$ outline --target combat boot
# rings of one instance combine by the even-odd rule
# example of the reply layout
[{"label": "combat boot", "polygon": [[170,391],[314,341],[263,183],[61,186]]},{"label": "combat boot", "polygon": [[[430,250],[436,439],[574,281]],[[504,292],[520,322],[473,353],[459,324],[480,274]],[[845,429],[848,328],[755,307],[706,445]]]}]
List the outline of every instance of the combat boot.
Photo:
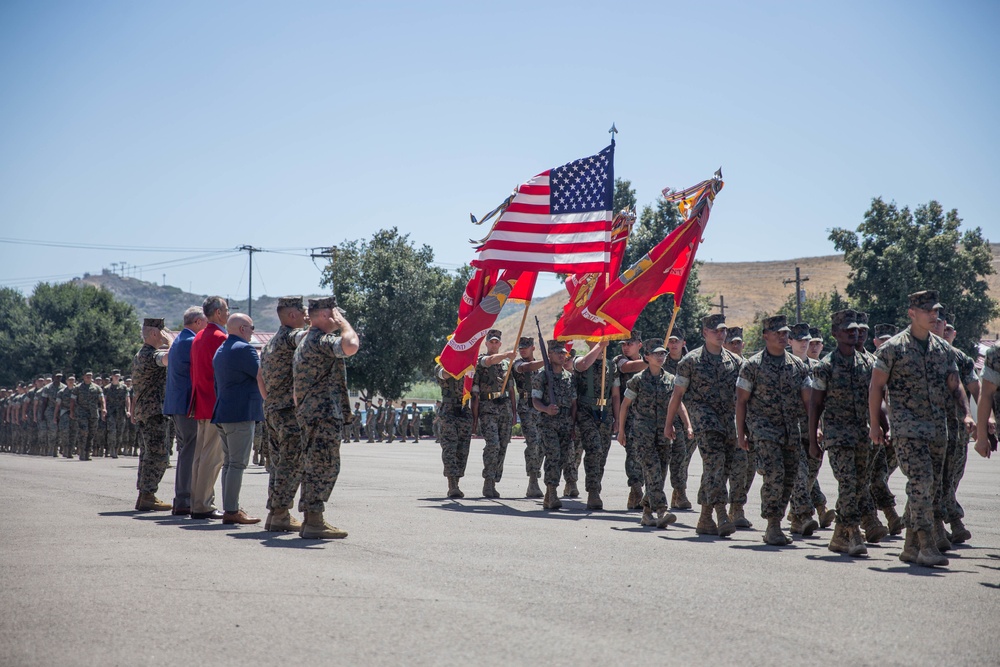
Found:
[{"label": "combat boot", "polygon": [[640,525],[646,527],[651,527],[656,525],[656,520],[652,513],[651,507],[642,507],[642,515],[640,521]]},{"label": "combat boot", "polygon": [[172,509],[172,504],[164,502],[155,497],[154,493],[139,493],[135,507],[136,511],[168,511]]},{"label": "combat boot", "polygon": [[849,534],[847,527],[843,524],[837,521],[834,528],[834,533],[828,546],[829,550],[836,553],[848,553],[850,547],[848,538]]},{"label": "combat boot", "polygon": [[578,498],[580,494],[576,482],[567,480],[565,483],[563,494],[563,497],[572,498]]},{"label": "combat boot", "polygon": [[671,503],[670,504],[673,509],[687,510],[692,508],[692,504],[686,495],[686,489],[674,489],[672,493]]},{"label": "combat boot", "polygon": [[788,536],[784,534],[781,528],[781,518],[770,518],[765,533],[762,539],[767,544],[773,546],[786,546],[792,543],[792,539]]},{"label": "combat boot", "polygon": [[464,497],[464,495],[459,488],[458,483],[459,477],[448,477],[448,485],[447,498],[459,498]]},{"label": "combat boot", "polygon": [[629,495],[627,501],[627,509],[632,510],[639,509],[642,505],[642,499],[643,495],[641,482],[631,485]]},{"label": "combat boot", "polygon": [[733,503],[730,508],[730,518],[736,528],[747,529],[752,528],[752,524],[746,517],[744,511],[744,505]]},{"label": "combat boot", "polygon": [[265,527],[265,531],[276,532],[300,532],[303,524],[290,514],[289,510],[284,507],[279,509],[272,509],[266,520]]},{"label": "combat boot", "polygon": [[791,515],[790,530],[791,534],[800,534],[804,536],[811,536],[819,526],[818,522],[808,514],[802,514],[798,515]]},{"label": "combat boot", "polygon": [[932,533],[932,537],[937,547],[940,552],[945,552],[953,549],[953,546],[948,537],[942,520],[936,520],[933,527]]},{"label": "combat boot", "polygon": [[917,544],[916,531],[911,529],[907,528],[905,534],[904,545],[899,557],[902,562],[913,563],[917,562],[918,550]]},{"label": "combat boot", "polygon": [[853,557],[867,556],[867,549],[861,534],[861,530],[859,526],[853,525],[848,528],[849,541],[848,554]]},{"label": "combat boot", "polygon": [[538,477],[534,475],[529,476],[529,481],[526,493],[526,498],[543,498],[543,493],[540,488],[538,482]]},{"label": "combat boot", "polygon": [[696,526],[696,534],[705,535],[719,535],[718,527],[712,517],[712,506],[708,505],[702,505],[701,515]]},{"label": "combat boot", "polygon": [[902,533],[905,527],[902,518],[897,513],[894,506],[886,506],[888,507],[881,508],[886,518],[887,524],[887,528],[890,534],[894,535],[898,535]]},{"label": "combat boot", "polygon": [[543,501],[543,509],[556,510],[561,508],[562,504],[558,496],[558,486],[555,484],[547,484],[546,487],[545,498]]},{"label": "combat boot", "polygon": [[727,513],[725,503],[721,503],[715,506],[717,522],[717,529],[720,537],[726,537],[732,534],[737,530]]},{"label": "combat boot", "polygon": [[836,510],[828,509],[825,504],[821,504],[816,508],[819,527],[822,529],[827,529],[832,525],[836,518]]},{"label": "combat boot", "polygon": [[305,519],[301,526],[299,534],[301,538],[310,539],[339,539],[347,537],[348,533],[325,522],[323,512],[311,512],[307,511],[305,514]]},{"label": "combat boot", "polygon": [[873,544],[878,543],[888,535],[888,529],[878,520],[877,515],[873,513],[862,516],[860,526],[864,531],[864,536],[866,541]]},{"label": "combat boot", "polygon": [[603,509],[603,502],[598,491],[589,491],[588,494],[588,498],[586,506],[588,508],[586,509],[599,510]]},{"label": "combat boot", "polygon": [[960,544],[965,542],[972,538],[971,532],[964,526],[964,524],[961,519],[957,519],[951,522],[952,532],[949,540],[954,544]]},{"label": "combat boot", "polygon": [[666,526],[676,522],[677,517],[673,514],[665,507],[658,510],[655,524],[657,528],[666,528]]},{"label": "combat boot", "polygon": [[494,480],[488,479],[484,480],[483,491],[483,497],[488,498],[500,498],[499,494],[495,488],[495,484]]},{"label": "combat boot", "polygon": [[941,553],[937,546],[933,531],[917,530],[917,539],[919,550],[916,559],[918,564],[930,567],[937,566],[947,566],[949,563],[948,559]]}]

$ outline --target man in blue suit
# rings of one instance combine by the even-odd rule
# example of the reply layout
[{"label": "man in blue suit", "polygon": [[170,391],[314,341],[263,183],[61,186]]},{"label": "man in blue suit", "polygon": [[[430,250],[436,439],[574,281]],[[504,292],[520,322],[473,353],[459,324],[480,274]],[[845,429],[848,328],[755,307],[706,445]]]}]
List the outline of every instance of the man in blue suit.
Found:
[{"label": "man in blue suit", "polygon": [[253,524],[261,522],[259,518],[249,516],[238,506],[243,473],[249,463],[256,423],[264,421],[263,398],[266,394],[260,370],[260,358],[250,341],[254,327],[250,316],[240,313],[230,315],[227,324],[228,337],[215,354],[213,361],[216,400],[211,421],[219,429],[224,458],[221,475],[224,514],[222,520],[224,524]]},{"label": "man in blue suit", "polygon": [[197,421],[188,417],[188,407],[191,401],[191,379],[190,374],[191,344],[196,334],[206,326],[207,320],[201,307],[193,306],[186,310],[183,316],[183,328],[170,348],[168,356],[167,377],[163,410],[164,416],[168,416],[173,420],[177,441],[177,460],[175,480],[175,495],[173,500],[172,515],[183,516],[190,514],[192,464],[194,455],[197,432]]}]

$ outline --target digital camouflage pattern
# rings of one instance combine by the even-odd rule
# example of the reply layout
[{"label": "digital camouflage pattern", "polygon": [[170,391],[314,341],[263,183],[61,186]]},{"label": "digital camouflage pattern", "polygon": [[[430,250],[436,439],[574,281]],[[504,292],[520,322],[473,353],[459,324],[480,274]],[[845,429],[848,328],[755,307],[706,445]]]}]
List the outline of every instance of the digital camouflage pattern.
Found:
[{"label": "digital camouflage pattern", "polygon": [[497,482],[501,481],[506,451],[512,433],[513,419],[508,387],[502,394],[503,381],[510,363],[507,359],[487,367],[484,362],[486,355],[480,355],[474,375],[472,392],[478,395],[478,422],[481,435],[485,441],[483,453],[483,478]]},{"label": "digital camouflage pattern", "polygon": [[305,334],[305,330],[293,328],[282,324],[264,348],[261,357],[261,372],[267,396],[264,402],[265,413],[294,407],[293,394],[293,375],[292,371],[295,352],[298,342]]},{"label": "digital camouflage pattern", "polygon": [[[626,417],[625,427],[626,441],[626,454],[625,469],[628,486],[642,483],[644,475],[637,451],[634,445],[630,443],[630,434],[634,424],[633,413],[631,407]],[[636,359],[632,359],[623,354],[619,354],[614,357],[612,364],[615,370],[615,377],[614,384],[619,387],[622,397],[629,380],[639,372],[628,373],[622,370],[623,364],[641,359],[638,355]],[[631,336],[636,337],[638,333],[634,332]]]},{"label": "digital camouflage pattern", "polygon": [[824,449],[841,446],[853,448],[868,438],[868,389],[871,381],[872,367],[871,359],[857,353],[845,358],[837,348],[820,360],[813,370],[813,389],[825,392],[823,419],[824,440],[821,444]]},{"label": "digital camouflage pattern", "polygon": [[838,497],[836,505],[837,518],[839,522],[854,526],[859,524],[862,516],[874,513],[875,509],[870,492],[868,481],[871,475],[871,456],[874,446],[866,439],[858,442],[855,446],[840,445],[827,450],[830,468],[838,484]]},{"label": "digital camouflage pattern", "polygon": [[294,406],[265,412],[265,428],[268,440],[270,469],[267,508],[271,510],[290,509],[293,505],[295,495],[302,481],[303,451],[302,430],[297,419]]},{"label": "digital camouflage pattern", "polygon": [[538,413],[531,404],[531,397],[532,379],[535,372],[525,372],[522,368],[524,364],[533,361],[519,358],[514,360],[512,377],[518,395],[517,410],[522,433],[525,440],[525,449],[524,453],[526,470],[528,476],[540,477],[543,458],[543,449],[539,427],[539,417]]},{"label": "digital camouflage pattern", "polygon": [[796,441],[800,438],[799,427],[807,410],[801,391],[809,388],[809,371],[805,363],[787,351],[781,356],[770,355],[765,349],[745,361],[739,375],[736,386],[750,393],[747,408],[746,421],[750,436],[756,441],[769,440],[778,441],[793,435]]},{"label": "digital camouflage pattern", "polygon": [[[616,371],[612,362],[605,363],[599,360],[584,371],[574,370],[577,394],[577,407],[575,428],[574,450],[581,453],[585,477],[585,491],[598,493],[602,492],[602,483],[611,444],[613,419],[611,398]],[[597,400],[601,395],[601,367],[605,367],[603,406],[597,405]],[[574,459],[569,466],[575,473],[579,466]]]},{"label": "digital camouflage pattern", "polygon": [[656,511],[667,507],[667,498],[664,491],[666,474],[671,452],[671,443],[663,435],[668,406],[673,392],[674,376],[665,371],[655,376],[647,369],[628,380],[624,398],[631,399],[635,409],[635,421],[630,436],[635,442],[644,476],[645,492],[642,505]]},{"label": "digital camouflage pattern", "polygon": [[127,415],[128,409],[129,391],[120,381],[118,385],[110,384],[104,388],[107,410],[108,447],[117,454],[126,444],[124,438],[127,427],[128,419]]},{"label": "digital camouflage pattern", "polygon": [[[687,486],[688,473],[691,457],[695,449],[695,442],[693,438],[689,439],[682,420],[678,414],[674,424],[676,437],[671,447],[669,470],[670,482],[673,489],[685,490]],[[663,367],[664,370],[676,376],[677,368],[681,359],[675,360],[668,355],[665,360]]]},{"label": "digital camouflage pattern", "polygon": [[[169,463],[169,452],[166,435],[166,424],[168,419],[161,414],[146,417],[138,423],[138,432],[142,448],[137,479],[137,489],[143,493],[155,493]],[[135,382],[135,375],[133,371],[133,378]]]},{"label": "digital camouflage pattern", "polygon": [[[957,498],[957,489],[964,475],[968,453],[968,436],[962,423],[966,412],[953,394],[949,392],[950,404],[948,419],[948,448],[943,479],[944,509],[945,521],[950,522],[964,518],[965,512]],[[978,381],[974,360],[958,348],[950,346],[954,356],[960,380],[965,387]]]},{"label": "digital camouflage pattern", "polygon": [[[565,369],[553,374],[553,395],[555,403],[559,408],[558,414],[554,416],[539,412],[539,427],[544,449],[544,480],[546,485],[558,485],[561,477],[562,470],[570,455],[573,428],[572,409],[573,403],[576,399],[576,387],[572,372]],[[537,398],[543,403],[547,401],[549,381],[547,372],[539,372],[533,378],[532,398]]]},{"label": "digital camouflage pattern", "polygon": [[439,418],[440,422],[440,441],[442,452],[443,473],[445,477],[463,477],[466,470],[472,435],[472,412],[468,405],[463,406],[464,383],[462,378],[454,378],[442,370],[438,370],[438,383],[441,389],[442,399]]},{"label": "digital camouflage pattern", "polygon": [[143,344],[139,351],[133,359],[132,370],[134,397],[134,415],[137,423],[156,415],[162,415],[162,409],[165,392],[167,373],[166,364],[167,351],[157,349],[147,344]]},{"label": "digital camouflage pattern", "polygon": [[340,441],[342,422],[339,418],[333,417],[303,422],[303,418],[299,412],[300,425],[303,431],[304,450],[300,501],[299,510],[303,512],[323,512],[338,478],[341,466],[340,449]]}]

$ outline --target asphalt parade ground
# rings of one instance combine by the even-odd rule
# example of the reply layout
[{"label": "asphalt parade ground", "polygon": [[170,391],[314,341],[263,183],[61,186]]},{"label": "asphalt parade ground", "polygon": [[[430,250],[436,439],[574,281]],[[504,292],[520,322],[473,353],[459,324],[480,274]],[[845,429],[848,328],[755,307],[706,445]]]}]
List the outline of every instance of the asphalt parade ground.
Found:
[{"label": "asphalt parade ground", "polygon": [[[522,440],[511,442],[498,501],[481,498],[481,440],[474,440],[462,500],[446,500],[438,445],[427,439],[418,444],[344,444],[341,474],[326,515],[329,521],[351,533],[346,540],[322,542],[240,526],[134,511],[136,459],[80,461],[0,454],[0,665],[247,665],[268,664],[367,665],[736,665],[1000,665],[1000,459],[984,460],[971,451],[960,494],[972,540],[949,553],[949,568],[931,569],[900,563],[901,535],[869,547],[869,558],[853,559],[826,550],[832,528],[781,549],[763,544],[757,477],[747,511],[755,527],[726,539],[695,535],[696,511],[678,512],[679,521],[665,530],[639,527],[639,512],[625,512],[624,451],[613,442],[604,485],[605,511],[586,511],[584,499],[564,500],[563,511],[544,512],[540,500],[526,500]],[[267,473],[252,465],[245,476],[241,502],[251,515],[265,517]],[[819,481],[832,502],[837,486],[825,464]],[[904,479],[897,470],[891,481],[901,511]],[[170,468],[158,496],[171,500],[174,470]],[[691,464],[691,499],[701,472],[697,454]]]}]

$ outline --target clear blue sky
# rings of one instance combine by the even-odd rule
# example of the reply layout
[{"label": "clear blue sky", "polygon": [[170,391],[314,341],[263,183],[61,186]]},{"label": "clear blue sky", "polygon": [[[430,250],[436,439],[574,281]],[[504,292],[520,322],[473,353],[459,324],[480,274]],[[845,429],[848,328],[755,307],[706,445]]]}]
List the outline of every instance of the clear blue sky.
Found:
[{"label": "clear blue sky", "polygon": [[[493,3],[44,2],[7,0],[0,9],[0,237],[87,244],[178,248],[166,253],[51,248],[0,243],[0,283],[30,291],[37,277],[67,278],[123,261],[143,267],[143,277],[197,291],[246,296],[246,254],[209,256],[213,261],[178,266],[204,248],[301,248],[338,244],[392,225],[432,248],[441,265],[455,269],[475,256],[467,240],[484,232],[469,224],[534,173],[601,150],[612,122],[619,127],[616,174],[633,181],[641,204],[651,203],[663,187],[691,186],[723,165],[727,185],[716,203],[699,258],[718,261],[767,260],[833,253],[826,231],[833,226],[856,227],[874,195],[912,206],[936,199],[998,242],[1000,233],[994,188],[1000,179],[1000,41],[1000,2],[745,2]],[[319,274],[307,257],[256,254],[254,292],[272,295],[317,292]],[[539,282],[539,293],[553,292],[558,284],[551,278]]]}]

